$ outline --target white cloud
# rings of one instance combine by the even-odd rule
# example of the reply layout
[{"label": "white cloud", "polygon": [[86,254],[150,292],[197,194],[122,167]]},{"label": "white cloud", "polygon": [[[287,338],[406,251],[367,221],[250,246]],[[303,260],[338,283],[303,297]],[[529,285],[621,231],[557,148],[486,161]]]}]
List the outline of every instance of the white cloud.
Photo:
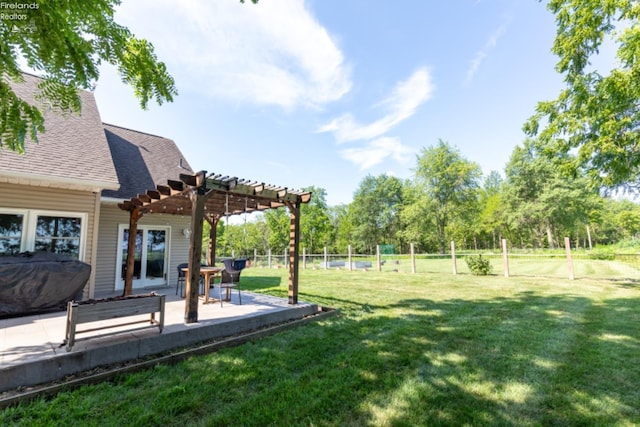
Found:
[{"label": "white cloud", "polygon": [[175,77],[179,90],[196,90],[235,101],[264,104],[278,105],[288,109],[299,105],[318,107],[340,98],[351,89],[350,70],[341,51],[325,28],[320,25],[306,8],[304,0],[283,0],[241,4],[237,1],[221,0],[214,1],[194,0],[180,2],[165,0],[138,0],[124,3],[118,10],[117,20],[127,26],[138,36],[152,41],[159,58],[167,64],[169,71]]},{"label": "white cloud", "polygon": [[318,133],[332,132],[339,143],[353,141],[371,139],[383,135],[399,123],[415,114],[416,109],[430,98],[434,88],[428,69],[423,67],[417,70],[406,80],[398,83],[391,94],[377,105],[385,109],[387,113],[383,117],[369,124],[359,124],[349,112],[316,129]]},{"label": "white cloud", "polygon": [[389,156],[395,160],[404,164],[408,164],[415,153],[415,150],[400,143],[399,139],[392,137],[383,137],[369,142],[365,146],[357,148],[348,148],[340,151],[340,155],[344,158],[354,163],[360,167],[360,170],[366,170],[380,163]]},{"label": "white cloud", "polygon": [[492,33],[487,41],[483,47],[478,51],[476,53],[467,71],[465,81],[464,79],[464,84],[467,85],[471,84],[483,61],[487,58],[490,51],[496,46],[499,39],[506,31],[506,24],[504,24],[499,27]]}]

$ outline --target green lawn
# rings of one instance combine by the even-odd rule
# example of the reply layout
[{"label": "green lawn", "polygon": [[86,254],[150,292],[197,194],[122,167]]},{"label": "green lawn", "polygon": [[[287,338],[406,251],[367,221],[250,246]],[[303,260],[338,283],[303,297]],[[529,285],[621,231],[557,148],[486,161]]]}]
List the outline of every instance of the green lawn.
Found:
[{"label": "green lawn", "polygon": [[[341,315],[209,355],[194,357],[173,366],[157,366],[153,369],[119,377],[113,382],[88,386],[0,412],[0,425],[137,425],[363,426],[466,425],[559,425],[628,426],[640,424],[640,284],[626,280],[567,279],[526,276],[504,278],[500,272],[485,278],[447,272],[425,272],[415,275],[399,272],[361,272],[301,270],[300,298],[341,309]],[[284,297],[287,293],[287,271],[255,268],[243,271],[243,285],[254,290]]]}]

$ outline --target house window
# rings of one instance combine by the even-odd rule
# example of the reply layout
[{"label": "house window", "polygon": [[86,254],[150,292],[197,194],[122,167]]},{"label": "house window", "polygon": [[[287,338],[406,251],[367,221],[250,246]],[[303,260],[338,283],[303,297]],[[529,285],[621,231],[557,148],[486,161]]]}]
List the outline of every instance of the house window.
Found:
[{"label": "house window", "polygon": [[22,233],[24,221],[24,214],[0,213],[0,256],[5,255],[13,255],[20,252],[22,243]]},{"label": "house window", "polygon": [[65,254],[74,259],[79,259],[79,254],[82,221],[81,218],[73,217],[38,215],[36,221],[35,242],[34,251],[45,251],[53,253]]},{"label": "house window", "polygon": [[14,255],[21,252],[45,251],[60,254],[64,254],[73,259],[84,260],[83,248],[86,231],[86,213],[75,213],[27,210],[12,210],[2,209],[0,213],[0,255]]}]

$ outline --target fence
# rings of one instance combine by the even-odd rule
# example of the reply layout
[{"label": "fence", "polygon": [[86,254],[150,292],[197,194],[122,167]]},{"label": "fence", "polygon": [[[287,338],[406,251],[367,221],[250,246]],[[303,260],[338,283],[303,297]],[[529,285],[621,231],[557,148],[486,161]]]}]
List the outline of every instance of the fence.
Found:
[{"label": "fence", "polygon": [[[602,254],[583,249],[579,250],[570,249],[567,242],[564,252],[510,253],[507,249],[507,241],[502,241],[502,252],[481,252],[482,257],[489,260],[495,274],[504,275],[505,277],[516,276],[559,277],[571,279],[584,277],[593,278],[627,280],[640,280],[640,254],[632,253]],[[303,249],[299,260],[301,269],[371,271],[409,273],[430,273],[471,274],[465,260],[468,256],[481,254],[473,251],[457,252],[452,241],[450,253],[444,254],[419,254],[412,251],[408,254],[381,254],[379,248],[376,255],[357,254],[350,251],[345,254],[328,254],[326,247],[322,253],[308,253]],[[259,255],[254,251],[251,266],[266,268],[288,268],[289,256],[288,251]]]}]

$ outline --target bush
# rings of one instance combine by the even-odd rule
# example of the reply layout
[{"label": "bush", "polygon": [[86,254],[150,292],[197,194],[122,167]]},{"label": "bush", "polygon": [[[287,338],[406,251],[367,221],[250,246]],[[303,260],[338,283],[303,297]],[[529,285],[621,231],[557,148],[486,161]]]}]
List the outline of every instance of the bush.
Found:
[{"label": "bush", "polygon": [[467,265],[469,269],[473,275],[489,275],[492,271],[492,267],[488,259],[484,258],[480,255],[476,256],[470,256],[465,258]]}]

